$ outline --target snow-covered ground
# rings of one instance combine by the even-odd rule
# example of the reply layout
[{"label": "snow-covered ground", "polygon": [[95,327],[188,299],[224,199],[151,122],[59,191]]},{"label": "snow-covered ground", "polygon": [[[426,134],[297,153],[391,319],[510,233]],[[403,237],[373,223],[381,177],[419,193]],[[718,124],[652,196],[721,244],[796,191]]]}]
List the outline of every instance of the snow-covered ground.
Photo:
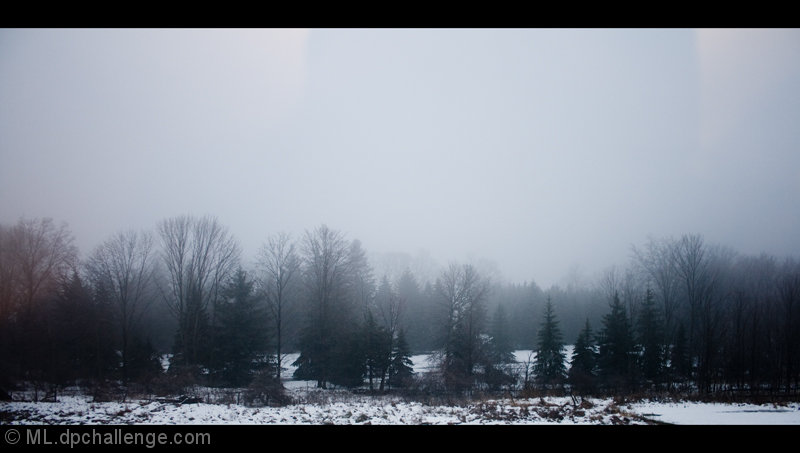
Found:
[{"label": "snow-covered ground", "polygon": [[[283,374],[288,392],[294,396],[301,396],[305,403],[278,407],[248,407],[236,404],[182,404],[149,399],[124,402],[93,402],[90,396],[66,393],[56,402],[17,401],[0,403],[0,423],[5,424],[220,424],[382,424],[440,425],[457,424],[640,424],[658,423],[704,425],[800,425],[800,403],[752,405],[687,402],[640,402],[618,405],[611,399],[590,399],[574,401],[567,397],[556,397],[525,399],[489,399],[458,405],[434,405],[405,400],[395,396],[375,396],[359,395],[343,390],[317,390],[312,382],[291,380],[292,367],[287,367]],[[428,371],[432,365],[427,355],[412,356],[416,372]],[[517,360],[524,363],[531,358],[530,351],[517,351]],[[283,363],[292,364],[297,355],[288,357]]]},{"label": "snow-covered ground", "polygon": [[736,404],[685,402],[674,402],[670,403],[658,402],[640,402],[631,404],[626,409],[652,420],[670,424],[691,425],[800,425],[800,403],[780,404]]},{"label": "snow-covered ground", "polygon": [[233,404],[181,404],[152,401],[110,402],[94,403],[87,396],[66,396],[53,403],[13,402],[0,404],[0,420],[5,424],[119,424],[292,424],[450,425],[455,424],[536,424],[577,425],[646,424],[654,422],[699,425],[800,425],[800,404],[775,405],[717,404],[688,402],[676,403],[640,403],[618,406],[610,399],[588,399],[577,405],[569,398],[519,399],[486,400],[461,406],[428,405],[393,398],[344,395],[311,404],[256,408]]}]

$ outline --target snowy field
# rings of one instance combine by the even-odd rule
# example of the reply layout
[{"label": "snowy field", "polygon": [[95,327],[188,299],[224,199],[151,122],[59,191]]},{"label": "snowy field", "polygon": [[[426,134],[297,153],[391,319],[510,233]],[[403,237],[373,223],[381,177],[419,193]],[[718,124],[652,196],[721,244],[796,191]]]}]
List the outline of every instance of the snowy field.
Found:
[{"label": "snowy field", "polygon": [[[357,395],[345,390],[315,390],[313,382],[291,380],[292,369],[287,369],[284,374],[287,391],[293,396],[302,398],[307,403],[277,407],[248,407],[236,404],[180,404],[155,400],[134,400],[126,402],[92,402],[91,397],[78,394],[60,396],[58,402],[41,402],[17,401],[0,403],[0,424],[43,424],[47,425],[110,424],[122,425],[133,424],[182,425],[205,424],[258,425],[264,424],[285,425],[322,424],[345,425],[434,425],[477,424],[618,425],[641,424],[718,425],[800,425],[800,403],[752,405],[687,402],[640,402],[618,405],[611,399],[587,399],[577,402],[567,397],[555,397],[528,399],[490,399],[452,406],[424,404],[394,396],[377,396]],[[414,356],[415,371],[423,372],[431,366],[427,356]],[[525,363],[530,357],[530,351],[517,351],[518,360]],[[291,363],[293,356],[284,363]]]},{"label": "snowy field", "polygon": [[437,406],[382,397],[350,396],[334,397],[310,404],[255,408],[232,404],[181,404],[146,401],[92,403],[90,397],[66,396],[53,403],[13,402],[0,404],[3,424],[81,425],[86,424],[150,424],[165,425],[216,424],[251,425],[255,424],[414,425],[493,424],[608,425],[647,424],[660,423],[690,425],[800,425],[800,403],[781,405],[719,404],[686,402],[678,403],[640,403],[618,406],[610,399],[588,399],[576,406],[570,398],[516,399],[487,400],[462,406]]},{"label": "snowy field", "polygon": [[625,409],[651,420],[669,424],[692,425],[800,425],[800,403],[755,405],[751,404],[733,404],[689,402],[667,403],[640,402],[632,404]]}]

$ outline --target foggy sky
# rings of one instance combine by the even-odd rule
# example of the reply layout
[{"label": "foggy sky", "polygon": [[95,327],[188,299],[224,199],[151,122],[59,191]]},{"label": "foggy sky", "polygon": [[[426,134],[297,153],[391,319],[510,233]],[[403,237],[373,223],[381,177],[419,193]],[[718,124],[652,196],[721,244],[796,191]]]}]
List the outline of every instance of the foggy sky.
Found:
[{"label": "foggy sky", "polygon": [[298,235],[323,223],[359,240],[370,252],[426,253],[439,262],[491,260],[508,280],[549,286],[576,272],[588,278],[608,266],[626,263],[631,247],[649,238],[695,233],[744,253],[799,254],[800,241],[800,30],[578,29],[470,29],[204,30],[4,29],[0,31],[0,223],[12,224],[22,217],[49,217],[68,223],[84,256],[115,232],[131,228],[150,228],[163,219],[182,214],[215,215],[240,242],[249,260],[268,235],[284,230]]}]

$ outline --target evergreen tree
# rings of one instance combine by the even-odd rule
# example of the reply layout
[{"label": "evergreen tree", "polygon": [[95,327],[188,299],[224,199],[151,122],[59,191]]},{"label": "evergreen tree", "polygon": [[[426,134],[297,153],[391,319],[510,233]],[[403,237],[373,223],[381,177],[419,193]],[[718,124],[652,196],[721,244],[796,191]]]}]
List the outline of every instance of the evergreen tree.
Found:
[{"label": "evergreen tree", "polygon": [[306,323],[300,334],[298,343],[300,355],[293,365],[298,367],[294,374],[296,378],[304,380],[316,380],[318,388],[327,388],[327,382],[349,386],[360,385],[364,375],[365,363],[362,333],[363,327],[358,314],[370,297],[369,278],[370,270],[364,253],[356,241],[347,241],[343,234],[323,225],[313,231],[307,231],[302,246],[303,264],[302,268],[305,294]]},{"label": "evergreen tree", "polygon": [[587,317],[585,325],[577,337],[568,374],[568,381],[578,394],[585,394],[593,391],[596,377],[597,357],[592,331]]},{"label": "evergreen tree", "polygon": [[[306,327],[303,331],[298,341],[301,352],[298,358],[291,364],[296,367],[292,377],[297,380],[317,380],[317,377],[322,375],[323,369],[321,365],[322,359],[320,352],[326,349],[321,337],[314,335],[312,329]],[[318,380],[318,386],[321,386],[321,380]],[[314,356],[320,356],[319,358]]]},{"label": "evergreen tree", "polygon": [[413,273],[407,268],[398,279],[396,285],[396,292],[398,297],[406,302],[407,308],[404,321],[406,338],[411,349],[417,351],[429,351],[435,348],[431,340],[433,336],[431,309],[433,304],[429,303],[427,298]]},{"label": "evergreen tree", "polygon": [[211,332],[213,328],[207,310],[199,307],[197,299],[192,299],[190,313],[182,315],[177,319],[178,328],[173,343],[173,356],[170,367],[191,372],[196,372],[204,365],[211,361]]},{"label": "evergreen tree", "polygon": [[331,349],[332,356],[336,359],[331,364],[330,369],[329,382],[335,385],[351,388],[362,386],[366,372],[366,356],[365,343],[359,331],[351,331],[342,333],[341,340],[336,342]]},{"label": "evergreen tree", "polygon": [[414,374],[410,351],[404,329],[400,329],[395,340],[388,371],[388,382],[390,387],[400,388],[405,387],[411,383]]},{"label": "evergreen tree", "polygon": [[376,322],[371,310],[367,310],[363,337],[365,340],[364,350],[365,356],[366,372],[370,390],[374,390],[374,381],[379,379],[382,390],[391,360],[392,346],[392,342],[391,333]]},{"label": "evergreen tree", "polygon": [[633,356],[635,352],[632,329],[625,309],[620,300],[618,294],[614,294],[610,312],[603,317],[603,327],[598,339],[598,375],[603,383],[608,386],[611,391],[615,390],[622,386],[631,384],[633,376],[634,363]]},{"label": "evergreen tree", "polygon": [[102,379],[108,376],[109,371],[118,366],[110,324],[111,314],[106,305],[96,302],[84,280],[77,272],[73,272],[70,279],[62,283],[57,296],[52,303],[48,325],[43,332],[49,344],[48,353],[40,364],[46,371],[50,382],[56,384],[67,384],[83,378]]},{"label": "evergreen tree", "polygon": [[440,302],[443,349],[440,360],[440,365],[446,386],[457,391],[467,390],[474,384],[476,367],[485,363],[484,333],[486,316],[485,304],[489,288],[488,281],[480,275],[472,265],[452,265],[442,273],[436,284],[437,295]]},{"label": "evergreen tree", "polygon": [[511,343],[509,325],[504,305],[500,303],[495,310],[492,322],[492,331],[491,358],[494,363],[513,363],[515,360],[514,353],[514,349]]},{"label": "evergreen tree", "polygon": [[167,278],[164,292],[165,300],[176,318],[178,325],[174,347],[175,351],[173,362],[187,367],[190,372],[198,370],[200,365],[208,364],[212,359],[215,329],[219,322],[216,317],[221,294],[221,286],[225,284],[238,265],[240,250],[236,241],[214,217],[197,218],[190,216],[180,216],[159,222],[158,230],[162,240],[162,255]]},{"label": "evergreen tree", "polygon": [[128,369],[126,373],[129,378],[135,380],[144,381],[154,378],[162,373],[162,367],[160,361],[160,357],[150,340],[144,340],[139,336],[134,336],[129,346],[129,359],[127,365]]},{"label": "evergreen tree", "polygon": [[690,377],[691,373],[691,364],[688,346],[688,341],[685,327],[682,322],[678,327],[675,338],[675,342],[670,351],[670,375],[673,381],[682,382]]},{"label": "evergreen tree", "polygon": [[658,381],[662,376],[665,357],[663,339],[663,322],[655,302],[653,293],[651,289],[647,287],[645,299],[640,310],[638,322],[639,332],[639,343],[641,350],[641,354],[639,362],[642,373],[645,379],[652,381]]},{"label": "evergreen tree", "polygon": [[222,383],[238,387],[248,385],[255,372],[267,366],[268,338],[266,329],[267,321],[267,312],[262,300],[256,296],[253,290],[254,283],[240,267],[223,289],[223,301],[219,306],[217,343],[215,347],[215,361],[211,364],[212,372],[221,377]]},{"label": "evergreen tree", "polygon": [[534,372],[536,376],[536,381],[544,387],[562,384],[566,375],[564,346],[560,329],[559,324],[555,317],[552,304],[550,297],[548,297],[545,307],[544,314],[544,318],[538,334],[538,342],[534,364]]}]

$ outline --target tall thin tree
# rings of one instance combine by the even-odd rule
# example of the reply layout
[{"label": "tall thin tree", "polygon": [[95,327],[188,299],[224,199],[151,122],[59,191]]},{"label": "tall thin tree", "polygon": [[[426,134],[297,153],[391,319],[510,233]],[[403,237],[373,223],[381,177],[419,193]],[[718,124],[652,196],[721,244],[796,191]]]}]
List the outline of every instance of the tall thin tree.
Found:
[{"label": "tall thin tree", "polygon": [[284,337],[287,321],[291,321],[296,313],[299,296],[300,260],[295,245],[288,234],[280,233],[270,237],[259,252],[258,265],[260,272],[260,287],[265,296],[273,324],[275,334],[276,378],[280,379],[284,354]]},{"label": "tall thin tree", "polygon": [[479,275],[476,269],[470,265],[451,264],[436,281],[436,290],[443,316],[443,348],[440,363],[447,384],[459,390],[463,390],[472,386],[474,378],[474,366],[479,363],[483,347],[480,336],[485,330],[486,311],[485,304],[489,289],[489,282]]},{"label": "tall thin tree", "polygon": [[153,240],[151,234],[128,231],[116,234],[96,248],[86,264],[90,280],[94,286],[99,297],[106,299],[113,309],[120,338],[120,347],[122,363],[123,377],[126,381],[128,377],[129,348],[134,334],[145,312],[156,295],[154,291],[154,268]]},{"label": "tall thin tree", "polygon": [[162,243],[163,262],[167,270],[168,278],[167,286],[162,292],[166,302],[179,322],[177,337],[178,357],[190,365],[200,364],[209,357],[204,357],[203,343],[211,340],[211,327],[215,324],[216,307],[220,300],[220,291],[224,282],[235,269],[239,262],[240,250],[238,245],[227,229],[213,217],[196,218],[192,216],[180,216],[162,221],[158,227]]}]

